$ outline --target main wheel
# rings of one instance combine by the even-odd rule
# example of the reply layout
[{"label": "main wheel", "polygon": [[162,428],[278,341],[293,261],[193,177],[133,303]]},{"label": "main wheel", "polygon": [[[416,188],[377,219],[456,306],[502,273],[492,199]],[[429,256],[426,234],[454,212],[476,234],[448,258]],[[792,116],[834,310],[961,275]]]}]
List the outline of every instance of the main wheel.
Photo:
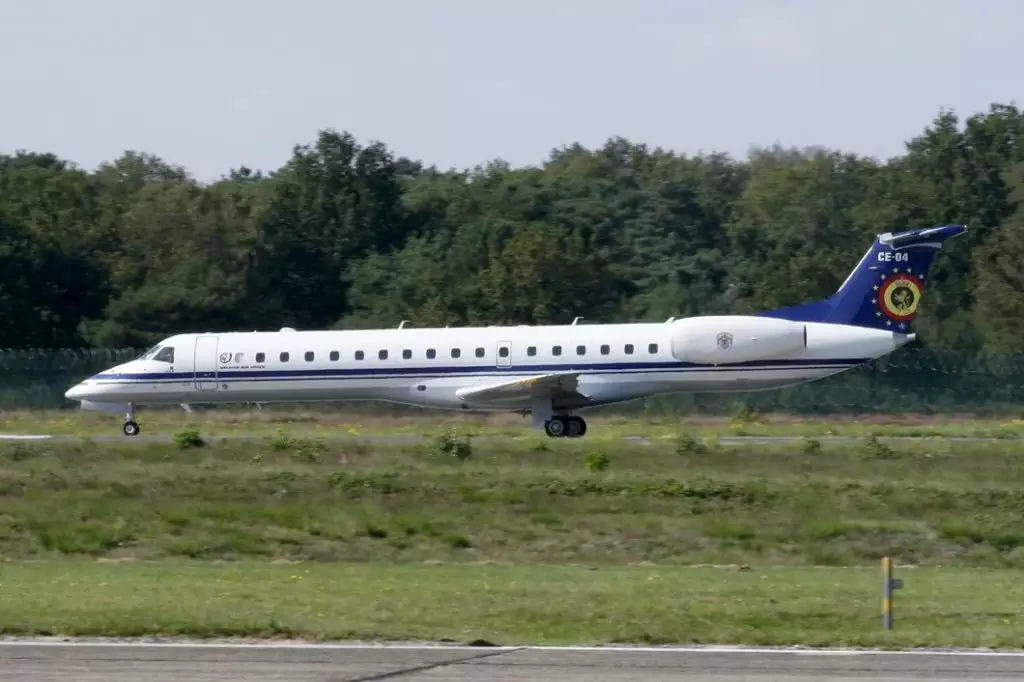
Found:
[{"label": "main wheel", "polygon": [[565,435],[566,427],[566,423],[564,419],[559,417],[555,417],[545,423],[545,432],[550,437],[561,437]]},{"label": "main wheel", "polygon": [[587,429],[586,421],[580,417],[575,416],[568,419],[567,425],[566,436],[574,438],[585,436]]},{"label": "main wheel", "polygon": [[585,423],[582,418],[573,416],[567,419],[567,425],[565,436],[572,438],[576,438],[582,436],[585,431]]},{"label": "main wheel", "polygon": [[139,425],[135,421],[129,420],[124,423],[123,427],[123,431],[124,435],[129,436],[135,436],[139,434],[140,430]]}]

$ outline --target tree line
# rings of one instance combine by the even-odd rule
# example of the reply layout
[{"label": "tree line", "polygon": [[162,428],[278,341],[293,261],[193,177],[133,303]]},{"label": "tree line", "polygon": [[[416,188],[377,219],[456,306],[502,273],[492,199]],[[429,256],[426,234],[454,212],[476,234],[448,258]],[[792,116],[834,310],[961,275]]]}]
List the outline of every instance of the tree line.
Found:
[{"label": "tree line", "polygon": [[443,170],[396,154],[380,142],[362,144],[349,133],[323,129],[310,144],[298,145],[282,168],[265,173],[239,166],[214,183],[199,183],[183,168],[134,150],[89,172],[48,151],[20,151],[0,157],[0,348],[29,349],[142,347],[177,332],[397,326],[516,324],[655,320],[702,314],[741,313],[820,298],[834,292],[878,233],[939,224],[968,223],[971,229],[936,260],[920,314],[919,337],[933,348],[1005,353],[1024,350],[1024,114],[1016,105],[996,104],[963,120],[955,112],[941,111],[897,157],[883,161],[825,148],[761,148],[738,160],[722,153],[690,156],[616,137],[593,150],[576,143],[556,149],[539,165],[515,168],[498,159],[470,169]]}]

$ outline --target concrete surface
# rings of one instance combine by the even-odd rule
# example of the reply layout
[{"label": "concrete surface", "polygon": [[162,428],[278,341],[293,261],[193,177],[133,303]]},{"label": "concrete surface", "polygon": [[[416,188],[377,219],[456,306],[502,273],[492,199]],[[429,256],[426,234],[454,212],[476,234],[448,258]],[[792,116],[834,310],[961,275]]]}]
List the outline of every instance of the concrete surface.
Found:
[{"label": "concrete surface", "polygon": [[824,682],[928,680],[932,682],[1020,682],[1024,677],[1024,654],[960,652],[899,652],[706,648],[486,648],[425,646],[323,645],[230,645],[181,643],[149,644],[9,641],[0,643],[0,682],[38,682],[44,680],[73,680],[83,682],[208,682],[245,679],[254,682],[366,682],[385,679],[403,682],[451,681],[538,682],[579,682],[596,680],[650,682],[686,680],[710,682]]}]

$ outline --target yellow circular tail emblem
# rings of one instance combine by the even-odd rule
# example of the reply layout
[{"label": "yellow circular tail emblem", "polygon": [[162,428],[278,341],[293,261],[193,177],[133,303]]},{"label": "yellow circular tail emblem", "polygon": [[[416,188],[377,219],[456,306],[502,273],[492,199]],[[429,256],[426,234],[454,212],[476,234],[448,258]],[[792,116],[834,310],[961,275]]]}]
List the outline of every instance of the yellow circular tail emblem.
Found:
[{"label": "yellow circular tail emblem", "polygon": [[889,277],[879,291],[879,303],[883,313],[892,320],[899,321],[907,321],[915,315],[920,302],[923,290],[922,282],[912,275],[902,273]]}]

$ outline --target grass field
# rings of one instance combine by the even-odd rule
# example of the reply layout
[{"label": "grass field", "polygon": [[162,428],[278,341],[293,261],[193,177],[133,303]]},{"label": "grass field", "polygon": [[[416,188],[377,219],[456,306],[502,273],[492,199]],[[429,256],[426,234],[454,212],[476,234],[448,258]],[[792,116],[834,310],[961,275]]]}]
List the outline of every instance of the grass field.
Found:
[{"label": "grass field", "polygon": [[[401,445],[304,438],[282,434],[260,441],[213,441],[201,447],[180,447],[172,443],[0,443],[0,554],[14,558],[79,555],[152,559],[166,557],[381,561],[454,561],[626,563],[632,562],[872,565],[884,554],[919,565],[1024,566],[1024,459],[1017,443],[888,443],[870,440],[852,445],[717,446],[694,439],[624,442],[552,441],[540,435],[525,441],[430,441]],[[472,454],[460,460],[457,444],[467,442]]]},{"label": "grass field", "polygon": [[[627,416],[598,409],[588,414],[588,438],[620,438],[626,436],[672,437],[680,428],[694,430],[703,436],[746,435],[811,436],[855,436],[976,437],[1010,439],[1024,437],[1024,421],[1019,414],[994,417],[901,414],[839,415],[824,417],[741,413],[731,416]],[[481,436],[528,437],[532,435],[529,418],[512,414],[481,415],[439,411],[394,413],[348,409],[308,409],[279,406],[272,408],[219,408],[187,413],[179,409],[140,410],[139,418],[145,434],[171,434],[189,424],[199,425],[207,434],[219,436],[272,434],[281,427],[292,433],[309,436],[433,436],[454,428]],[[84,436],[100,433],[119,434],[120,416],[75,410],[27,411],[0,412],[0,433],[66,434]]]},{"label": "grass field", "polygon": [[895,630],[886,633],[881,626],[878,570],[865,569],[758,568],[750,570],[668,567],[627,567],[334,564],[271,565],[249,562],[219,565],[199,562],[165,561],[153,564],[115,564],[78,561],[0,563],[0,632],[5,634],[137,636],[152,635],[286,637],[318,639],[486,641],[493,644],[722,643],[870,646],[943,646],[1020,647],[1024,641],[1024,591],[1018,570],[930,569],[903,570],[905,589],[897,594]]},{"label": "grass field", "polygon": [[[354,437],[323,439],[284,431],[252,442],[205,437],[203,432],[179,433],[179,443],[65,441],[0,443],[0,629],[8,633],[159,634],[485,639],[499,643],[680,642],[1022,646],[1024,636],[1024,451],[1018,443],[887,442],[873,439],[842,445],[814,441],[774,446],[725,446],[686,435],[640,443],[609,439],[551,440],[539,435],[481,441],[458,437],[403,444],[377,443]],[[879,558],[893,556],[907,580],[895,634],[879,631]]]}]

